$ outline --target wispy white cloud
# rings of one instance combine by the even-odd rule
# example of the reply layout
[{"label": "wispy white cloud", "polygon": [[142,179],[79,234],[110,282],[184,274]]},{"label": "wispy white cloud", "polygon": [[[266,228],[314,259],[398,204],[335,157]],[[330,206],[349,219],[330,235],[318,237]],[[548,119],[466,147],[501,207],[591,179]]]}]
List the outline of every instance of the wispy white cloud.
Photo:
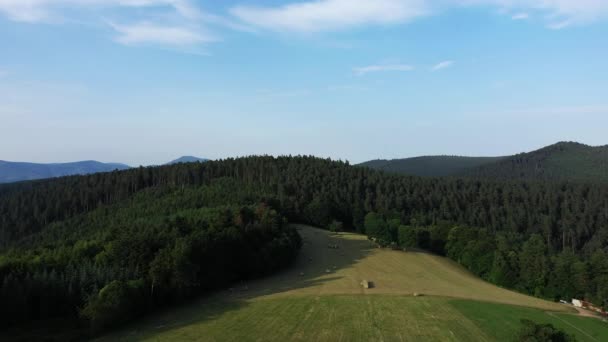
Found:
[{"label": "wispy white cloud", "polygon": [[574,25],[575,23],[576,22],[571,19],[564,19],[566,20],[557,21],[553,21],[547,24],[547,27],[554,30],[560,30],[567,27]]},{"label": "wispy white cloud", "polygon": [[526,19],[522,17],[516,18],[518,13],[526,12],[529,16],[532,13],[539,14],[545,22],[548,28],[559,29],[570,26],[587,24],[608,18],[608,1],[604,0],[459,0],[460,4],[465,6],[486,5],[494,6],[511,13],[515,13],[513,19]]},{"label": "wispy white cloud", "polygon": [[[32,23],[45,22],[62,22],[66,19],[63,15],[76,16],[80,14],[91,13],[99,16],[99,20],[104,22],[117,33],[116,42],[126,45],[153,45],[169,47],[190,47],[218,40],[205,29],[206,24],[228,26],[229,20],[220,21],[215,15],[203,13],[193,0],[0,0],[0,12],[12,20]],[[131,10],[128,21],[123,18],[119,24],[111,20],[102,19],[107,13],[114,14],[113,9]]]},{"label": "wispy white cloud", "polygon": [[364,91],[369,90],[369,87],[365,86],[358,85],[352,84],[344,84],[340,85],[332,85],[328,86],[326,90],[331,92],[348,91]]},{"label": "wispy white cloud", "polygon": [[256,29],[246,24],[244,24],[232,18],[227,17],[215,14],[207,13],[203,13],[200,17],[201,21],[207,24],[223,27],[231,30],[244,32],[255,33]]},{"label": "wispy white cloud", "polygon": [[511,19],[516,20],[525,20],[529,18],[529,14],[524,12],[520,12],[522,13],[517,13],[511,16]]},{"label": "wispy white cloud", "polygon": [[356,75],[362,76],[370,73],[381,72],[388,72],[392,71],[397,72],[405,72],[413,70],[414,68],[413,66],[404,64],[383,64],[381,65],[373,65],[361,67],[354,68],[353,70]]},{"label": "wispy white cloud", "polygon": [[171,9],[185,18],[194,19],[200,17],[200,10],[189,0],[0,0],[0,12],[2,12],[11,19],[16,21],[33,22],[47,21],[59,16],[62,10],[78,8],[79,9],[96,9],[118,7],[145,8],[160,7],[166,7]]},{"label": "wispy white cloud", "polygon": [[376,0],[372,1],[362,0],[316,0],[310,1],[293,3],[274,7],[236,6],[230,10],[232,14],[244,22],[257,27],[278,31],[307,33],[325,31],[339,30],[367,24],[388,24],[405,22],[430,13],[429,0]]},{"label": "wispy white cloud", "polygon": [[[114,9],[132,9],[127,24],[122,16],[121,25],[113,28],[121,34],[116,40],[124,44],[143,42],[172,45],[201,44],[212,41],[204,29],[211,26],[243,31],[270,30],[280,32],[312,33],[343,30],[362,26],[403,24],[425,16],[429,16],[455,8],[486,6],[499,9],[514,20],[524,20],[532,17],[537,18],[550,29],[561,29],[571,26],[588,24],[599,20],[608,19],[608,0],[372,0],[290,0],[285,4],[253,6],[249,0],[246,5],[236,5],[228,10],[230,14],[210,13],[201,9],[197,0],[0,0],[0,14],[12,20],[31,23],[46,22],[61,22],[67,17],[83,12],[100,16],[104,13],[115,13]],[[150,24],[141,25],[142,21]]]},{"label": "wispy white cloud", "polygon": [[478,6],[495,7],[508,14],[515,20],[523,20],[529,18],[531,14],[539,14],[549,28],[562,28],[573,25],[585,24],[608,18],[608,1],[604,0],[373,0],[301,0],[274,6],[256,6],[246,5],[233,7],[229,12],[245,23],[252,26],[280,32],[310,33],[341,30],[364,25],[383,25],[404,23],[418,18],[454,8]]},{"label": "wispy white cloud", "polygon": [[445,60],[447,61],[443,61],[437,64],[432,67],[432,71],[437,71],[448,68],[453,66],[455,62],[450,60]]},{"label": "wispy white cloud", "polygon": [[115,40],[123,45],[156,44],[178,46],[185,46],[203,43],[212,42],[216,40],[212,35],[205,35],[196,30],[177,26],[163,26],[145,22],[126,25],[110,24],[119,35]]}]

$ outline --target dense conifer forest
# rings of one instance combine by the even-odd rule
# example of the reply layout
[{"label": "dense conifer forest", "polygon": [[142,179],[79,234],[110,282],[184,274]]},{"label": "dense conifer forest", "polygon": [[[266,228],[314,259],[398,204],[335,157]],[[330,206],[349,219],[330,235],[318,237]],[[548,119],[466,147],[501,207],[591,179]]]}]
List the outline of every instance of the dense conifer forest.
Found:
[{"label": "dense conifer forest", "polygon": [[365,233],[381,245],[405,248],[424,248],[453,259],[481,277],[496,284],[553,300],[579,296],[603,305],[608,298],[608,186],[590,183],[424,178],[395,175],[351,165],[345,162],[309,157],[271,157],[264,156],[134,169],[116,172],[0,186],[0,302],[0,317],[4,328],[50,322],[66,331],[94,332],[106,329],[125,320],[204,292],[263,275],[286,266],[293,260],[301,244],[298,234],[286,222],[300,222],[335,230],[344,229]]},{"label": "dense conifer forest", "polygon": [[608,184],[608,146],[599,146],[595,147],[573,142],[560,142],[535,151],[502,157],[430,156],[388,160],[372,160],[359,165],[388,172],[408,175],[438,177],[448,176],[495,180],[560,181],[597,182]]},{"label": "dense conifer forest", "polygon": [[608,183],[608,146],[599,146],[595,147],[573,142],[561,142],[529,153],[523,153],[500,160],[494,163],[487,164],[461,172],[460,176],[470,176],[480,178],[534,180],[574,181],[597,182]]},{"label": "dense conifer forest", "polygon": [[382,159],[368,161],[358,165],[388,172],[415,176],[438,177],[451,176],[460,175],[483,165],[493,164],[507,157],[476,157],[454,156],[422,156],[410,158],[388,160]]}]

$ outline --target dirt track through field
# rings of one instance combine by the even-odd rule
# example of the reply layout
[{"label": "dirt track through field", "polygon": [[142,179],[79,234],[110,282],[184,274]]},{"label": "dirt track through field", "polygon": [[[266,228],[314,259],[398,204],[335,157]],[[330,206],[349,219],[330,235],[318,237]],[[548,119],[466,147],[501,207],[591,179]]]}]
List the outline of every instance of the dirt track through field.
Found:
[{"label": "dirt track through field", "polygon": [[[565,320],[564,320],[557,315],[553,314],[552,312],[548,312],[549,315],[558,319],[574,329],[575,329],[580,333],[584,335],[593,341],[595,341],[599,342],[599,340],[598,340],[583,330],[570,323]],[[578,314],[585,317],[594,317],[592,316],[582,315],[579,309],[576,310],[580,313]]]}]

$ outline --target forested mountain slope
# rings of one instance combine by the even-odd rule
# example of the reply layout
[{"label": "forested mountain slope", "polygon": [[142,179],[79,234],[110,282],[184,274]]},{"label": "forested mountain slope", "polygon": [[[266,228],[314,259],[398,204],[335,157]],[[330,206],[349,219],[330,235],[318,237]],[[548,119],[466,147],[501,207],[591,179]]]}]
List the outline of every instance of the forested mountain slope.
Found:
[{"label": "forested mountain slope", "polygon": [[166,165],[170,165],[180,163],[202,162],[205,162],[209,160],[209,159],[202,158],[191,156],[183,156],[179,158],[171,161],[166,164]]},{"label": "forested mountain slope", "polygon": [[128,165],[113,163],[102,163],[95,161],[85,161],[69,163],[38,164],[32,163],[0,161],[0,183],[6,183],[30,180],[59,177],[71,175],[81,175],[94,173],[128,169]]},{"label": "forested mountain slope", "polygon": [[387,160],[373,160],[359,164],[359,166],[369,167],[375,169],[389,172],[415,176],[421,176],[436,177],[457,175],[462,173],[466,170],[493,163],[502,159],[502,157],[474,157],[452,156],[423,156],[411,158]]},{"label": "forested mountain slope", "polygon": [[[256,252],[288,262],[297,250],[297,239],[283,223],[280,217],[321,227],[338,226],[362,232],[382,244],[422,248],[450,257],[484,279],[527,293],[552,299],[583,297],[602,304],[608,297],[608,185],[563,182],[475,180],[407,177],[312,157],[250,157],[200,163],[180,164],[6,185],[0,188],[0,300],[16,304],[0,306],[1,322],[8,324],[45,318],[76,317],[81,313],[96,327],[103,327],[108,319],[132,315],[133,304],[125,298],[143,298],[143,312],[190,294],[275,269],[285,264],[242,264],[240,260],[267,260]],[[110,294],[117,295],[118,308],[103,306]],[[54,305],[53,298],[61,298],[62,305]],[[231,267],[222,266],[225,260]]]},{"label": "forested mountain slope", "polygon": [[237,282],[259,277],[287,266],[297,254],[301,243],[296,230],[285,225],[283,217],[268,202],[251,200],[248,196],[253,190],[233,181],[219,179],[206,185],[184,188],[159,186],[140,191],[127,198],[82,214],[66,213],[52,223],[39,225],[38,233],[21,238],[2,238],[3,246],[0,256],[0,341],[14,336],[18,340],[70,340],[84,337],[124,323],[162,307],[181,302],[196,295],[225,287]]},{"label": "forested mountain slope", "polygon": [[597,182],[608,183],[608,146],[601,146],[595,147],[573,142],[561,142],[532,152],[503,157],[469,157],[447,156],[429,156],[403,159],[385,160],[372,160],[358,165],[388,172],[408,175],[441,177],[446,176],[478,178],[483,179],[571,181],[580,182]]},{"label": "forested mountain slope", "polygon": [[552,180],[564,180],[591,182],[599,181],[604,183],[608,182],[608,146],[594,147],[572,142],[562,142],[532,152],[520,154],[462,172],[461,175],[483,178]]}]

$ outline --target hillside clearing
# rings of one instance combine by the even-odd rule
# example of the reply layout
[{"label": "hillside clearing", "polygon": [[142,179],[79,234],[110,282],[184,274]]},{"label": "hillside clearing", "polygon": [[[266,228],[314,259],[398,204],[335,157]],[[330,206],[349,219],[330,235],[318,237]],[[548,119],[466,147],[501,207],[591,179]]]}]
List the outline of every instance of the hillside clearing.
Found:
[{"label": "hillside clearing", "polygon": [[[305,243],[301,254],[291,269],[271,277],[237,286],[232,289],[199,300],[194,303],[147,319],[122,331],[106,337],[105,340],[196,341],[490,341],[500,341],[511,338],[520,326],[520,319],[527,318],[540,322],[551,323],[577,336],[580,341],[597,341],[605,338],[608,328],[602,321],[570,315],[567,307],[496,287],[479,279],[449,260],[428,254],[377,249],[363,236],[349,233],[334,234],[315,228],[298,226]],[[365,279],[374,282],[374,288],[364,289],[360,284]],[[338,244],[337,250],[328,246]],[[414,298],[414,292],[423,295]]]},{"label": "hillside clearing", "polygon": [[[299,257],[290,269],[274,276],[248,284],[248,291],[234,293],[233,296],[258,299],[302,295],[367,294],[413,295],[415,293],[426,295],[469,299],[532,307],[548,310],[561,311],[567,310],[564,306],[497,287],[480,279],[449,259],[422,252],[406,252],[375,248],[373,244],[363,235],[351,233],[333,234],[327,231],[306,226],[297,226],[304,243]],[[362,280],[374,281],[375,288],[365,290],[360,284]],[[338,249],[327,248],[333,244],[339,245]]]}]

